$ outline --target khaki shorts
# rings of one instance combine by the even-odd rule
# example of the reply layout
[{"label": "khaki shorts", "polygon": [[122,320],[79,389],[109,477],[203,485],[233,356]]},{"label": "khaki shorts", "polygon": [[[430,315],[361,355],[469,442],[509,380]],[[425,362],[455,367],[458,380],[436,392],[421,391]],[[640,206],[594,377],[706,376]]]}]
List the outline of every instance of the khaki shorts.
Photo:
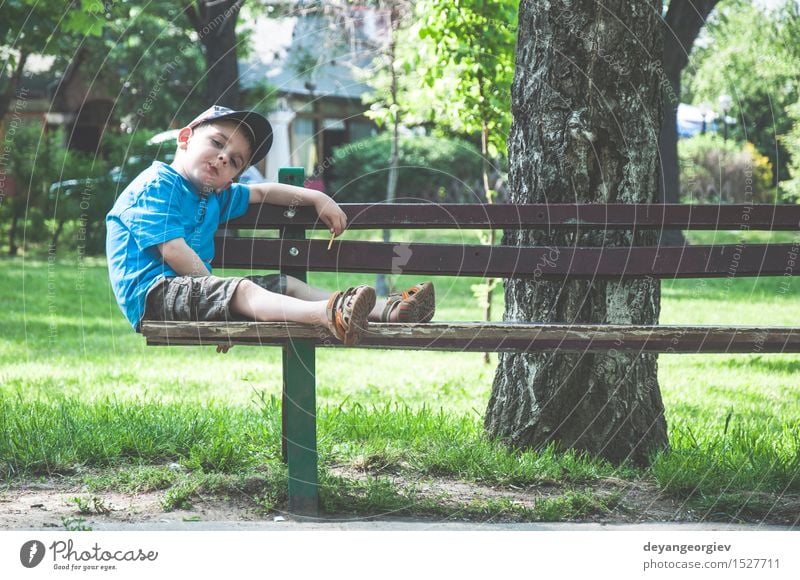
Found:
[{"label": "khaki shorts", "polygon": [[271,292],[285,294],[287,287],[286,275],[274,274],[265,276],[225,277],[210,276],[198,277],[181,276],[165,278],[155,284],[147,293],[145,311],[143,319],[150,320],[179,321],[213,321],[248,320],[230,312],[230,303],[237,287],[244,280],[249,280]]}]

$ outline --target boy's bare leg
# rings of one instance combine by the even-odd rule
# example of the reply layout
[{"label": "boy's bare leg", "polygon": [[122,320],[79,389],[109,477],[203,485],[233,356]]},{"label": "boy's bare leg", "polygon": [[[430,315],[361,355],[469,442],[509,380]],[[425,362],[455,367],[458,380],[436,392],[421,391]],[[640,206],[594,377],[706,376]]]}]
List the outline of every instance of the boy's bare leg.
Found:
[{"label": "boy's bare leg", "polygon": [[[230,307],[233,312],[253,320],[265,322],[296,322],[323,326],[327,325],[326,309],[329,292],[324,294],[324,299],[304,300],[291,296],[271,292],[248,280],[243,280],[237,287],[231,300]],[[310,296],[318,296],[317,293]]]},{"label": "boy's bare leg", "polygon": [[[305,301],[327,301],[332,292],[313,287],[291,276],[287,276],[287,295],[294,298]],[[380,322],[381,316],[386,304],[386,299],[380,299],[376,301],[375,306],[369,315],[368,320],[372,322]]]}]

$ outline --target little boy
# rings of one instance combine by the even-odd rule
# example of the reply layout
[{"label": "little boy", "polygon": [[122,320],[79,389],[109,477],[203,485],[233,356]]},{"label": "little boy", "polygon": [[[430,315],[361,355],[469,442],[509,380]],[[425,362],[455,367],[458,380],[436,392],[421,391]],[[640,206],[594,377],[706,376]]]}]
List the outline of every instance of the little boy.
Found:
[{"label": "little boy", "polygon": [[337,237],[346,229],[347,216],[329,196],[316,190],[276,183],[239,184],[234,182],[250,166],[265,157],[272,143],[272,130],[268,120],[258,113],[215,106],[207,110],[178,132],[176,157],[170,166],[157,161],[135,178],[118,198],[107,216],[107,255],[110,278],[118,304],[137,332],[143,319],[213,321],[244,319],[260,321],[289,321],[325,326],[336,338],[349,345],[357,344],[370,322],[429,322],[435,310],[434,287],[427,281],[377,303],[374,289],[366,285],[332,293],[306,285],[293,277],[278,275],[221,278],[211,275],[210,262],[214,255],[214,234],[221,223],[245,214],[249,203],[314,206],[320,218]]}]

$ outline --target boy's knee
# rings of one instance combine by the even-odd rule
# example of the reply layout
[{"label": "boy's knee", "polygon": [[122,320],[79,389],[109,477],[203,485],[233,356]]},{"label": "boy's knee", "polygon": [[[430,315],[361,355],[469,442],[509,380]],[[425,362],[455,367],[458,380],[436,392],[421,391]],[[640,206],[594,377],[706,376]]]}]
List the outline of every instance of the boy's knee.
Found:
[{"label": "boy's knee", "polygon": [[300,280],[292,276],[286,275],[286,295],[293,297],[297,297],[297,294],[301,292],[306,288],[306,284]]},{"label": "boy's knee", "polygon": [[233,296],[235,297],[240,296],[245,298],[253,295],[253,293],[258,291],[259,287],[258,285],[251,281],[244,278],[237,286]]}]

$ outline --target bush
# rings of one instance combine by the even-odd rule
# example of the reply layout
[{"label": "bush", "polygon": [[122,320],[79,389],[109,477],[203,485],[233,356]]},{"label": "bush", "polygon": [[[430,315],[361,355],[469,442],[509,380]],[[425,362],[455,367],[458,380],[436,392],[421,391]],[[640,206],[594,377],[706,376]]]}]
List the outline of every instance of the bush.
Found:
[{"label": "bush", "polygon": [[788,202],[800,203],[800,101],[787,108],[787,112],[793,122],[792,128],[787,135],[783,136],[781,140],[789,153],[790,157],[790,161],[788,165],[789,179],[780,183],[781,196],[783,201]]},{"label": "bush", "polygon": [[681,174],[681,196],[686,203],[773,203],[772,168],[767,157],[759,153],[751,143],[740,144],[731,140],[726,141],[717,135],[708,134],[678,141],[678,146]]},{"label": "bush", "polygon": [[25,246],[46,242],[55,243],[65,224],[81,215],[81,200],[77,195],[72,197],[60,191],[53,191],[50,186],[55,181],[75,179],[96,178],[107,173],[108,167],[105,161],[91,154],[67,150],[64,145],[64,132],[61,128],[44,132],[40,123],[26,122],[15,126],[7,134],[12,145],[6,158],[8,179],[14,183],[5,202],[0,204],[0,216],[3,224],[8,224],[8,230],[1,232],[7,243],[9,254],[15,255],[19,249],[17,245],[23,235]]},{"label": "bush", "polygon": [[[481,154],[472,144],[459,139],[448,139],[425,136],[412,136],[400,138],[397,195],[398,202],[432,201],[437,202],[466,202],[477,203],[483,201],[483,191],[480,185],[481,167]],[[385,134],[358,141],[336,149],[333,155],[333,177],[330,190],[338,202],[353,202],[372,203],[385,201],[390,157],[391,137]]]}]

